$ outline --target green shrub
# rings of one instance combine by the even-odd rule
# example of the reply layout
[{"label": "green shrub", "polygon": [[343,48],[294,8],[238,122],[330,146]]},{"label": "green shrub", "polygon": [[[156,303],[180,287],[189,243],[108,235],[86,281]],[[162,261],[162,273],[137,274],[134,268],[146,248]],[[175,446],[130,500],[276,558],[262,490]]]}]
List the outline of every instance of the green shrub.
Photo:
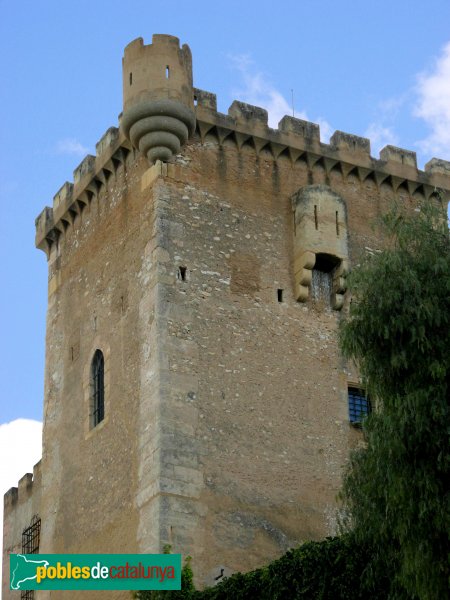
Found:
[{"label": "green shrub", "polygon": [[244,574],[236,573],[214,587],[195,592],[192,580],[192,572],[189,559],[183,568],[182,583],[182,590],[178,592],[140,592],[137,598],[144,600],[174,599],[179,600],[360,600],[386,600],[389,583],[386,578],[380,579],[375,586],[369,588],[365,582],[364,572],[368,559],[368,552],[354,542],[352,535],[345,535],[340,537],[328,538],[319,542],[309,542],[288,552],[279,559],[262,568]]}]

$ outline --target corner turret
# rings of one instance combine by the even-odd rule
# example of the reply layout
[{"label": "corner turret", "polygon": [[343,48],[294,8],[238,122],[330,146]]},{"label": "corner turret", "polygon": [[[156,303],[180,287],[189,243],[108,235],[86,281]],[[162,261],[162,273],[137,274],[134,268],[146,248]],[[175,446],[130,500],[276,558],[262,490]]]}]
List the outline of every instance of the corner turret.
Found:
[{"label": "corner turret", "polygon": [[124,134],[139,151],[146,156],[151,164],[158,160],[166,161],[173,155],[178,153],[195,128],[194,97],[192,79],[192,58],[190,48],[185,44],[180,49],[178,37],[166,35],[153,35],[152,44],[144,45],[142,38],[137,38],[125,48],[123,62],[123,113],[121,124]]}]

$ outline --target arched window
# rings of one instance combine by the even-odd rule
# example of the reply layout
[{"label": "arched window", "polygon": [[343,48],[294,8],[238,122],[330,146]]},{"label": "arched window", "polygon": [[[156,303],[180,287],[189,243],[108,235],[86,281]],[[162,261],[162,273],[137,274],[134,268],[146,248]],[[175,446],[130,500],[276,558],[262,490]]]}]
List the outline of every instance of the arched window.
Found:
[{"label": "arched window", "polygon": [[99,424],[104,418],[104,357],[102,352],[98,348],[95,352],[92,362],[91,369],[91,388],[92,392],[91,401],[92,410],[91,414],[92,418],[91,421],[93,427]]}]

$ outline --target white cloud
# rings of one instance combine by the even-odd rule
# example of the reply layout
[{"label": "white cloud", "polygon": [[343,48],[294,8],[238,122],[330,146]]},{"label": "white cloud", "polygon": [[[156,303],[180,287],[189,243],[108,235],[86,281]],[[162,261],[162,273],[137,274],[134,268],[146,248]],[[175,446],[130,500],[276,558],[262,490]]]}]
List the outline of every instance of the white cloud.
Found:
[{"label": "white cloud", "polygon": [[405,111],[405,106],[411,93],[403,93],[403,94],[378,101],[373,108],[373,119],[367,127],[363,135],[369,139],[371,143],[371,151],[372,155],[378,154],[381,149],[387,145],[392,145],[397,146],[401,145],[400,138],[396,132],[395,127],[398,123],[398,118],[401,111]]},{"label": "white cloud", "polygon": [[418,96],[418,101],[413,114],[425,120],[431,131],[426,138],[418,142],[423,151],[436,155],[442,154],[446,157],[450,158],[450,42],[444,46],[441,54],[436,60],[432,69],[428,72],[419,74],[416,91]]},{"label": "white cloud", "polygon": [[[329,143],[329,139],[334,132],[335,131],[329,123],[328,121],[321,117],[316,117],[315,122],[320,126],[320,135],[322,143]],[[306,117],[300,117],[308,120]]]},{"label": "white cloud", "polygon": [[[2,496],[12,487],[16,487],[20,478],[27,472],[32,472],[33,466],[41,459],[42,445],[42,423],[37,421],[26,419],[16,419],[14,421],[0,425],[0,491]],[[1,529],[3,529],[3,498],[1,498],[0,507],[0,515]],[[1,570],[0,572],[0,590],[1,588]]]},{"label": "white cloud", "polygon": [[385,99],[378,102],[377,109],[378,112],[384,120],[388,120],[393,121],[397,119],[401,111],[403,111],[405,106],[408,102],[410,96],[410,92],[404,92],[402,94]]},{"label": "white cloud", "polygon": [[269,125],[272,127],[277,127],[279,121],[285,114],[292,114],[292,108],[280,92],[274,88],[272,84],[267,80],[261,72],[255,71],[254,64],[248,55],[230,55],[229,58],[234,68],[240,73],[242,81],[242,87],[235,89],[232,93],[238,99],[247,103],[265,108],[269,114]]},{"label": "white cloud", "polygon": [[[255,64],[248,55],[228,55],[233,68],[237,70],[241,77],[242,85],[232,91],[233,97],[243,102],[264,108],[268,111],[269,121],[269,127],[278,128],[278,122],[286,115],[292,115],[292,102],[288,102],[281,92],[275,88],[268,78],[256,68]],[[322,141],[330,135],[332,131],[331,127],[325,119],[317,117],[316,122],[320,125]],[[305,110],[299,110],[295,109],[295,116],[300,119],[309,120]]]},{"label": "white cloud", "polygon": [[371,145],[371,150],[372,154],[378,153],[384,146],[389,145],[399,146],[399,139],[391,127],[385,125],[381,122],[372,122],[368,127],[364,134],[365,137],[369,138]]},{"label": "white cloud", "polygon": [[57,154],[63,154],[79,156],[83,156],[89,153],[89,148],[84,146],[77,140],[73,138],[66,138],[57,142],[56,149]]},{"label": "white cloud", "polygon": [[16,486],[18,481],[27,471],[31,472],[33,466],[41,459],[42,445],[42,423],[34,420],[26,419],[16,419],[16,420],[6,423],[0,425],[0,453],[2,468],[0,472],[0,491],[3,495],[10,487]]}]

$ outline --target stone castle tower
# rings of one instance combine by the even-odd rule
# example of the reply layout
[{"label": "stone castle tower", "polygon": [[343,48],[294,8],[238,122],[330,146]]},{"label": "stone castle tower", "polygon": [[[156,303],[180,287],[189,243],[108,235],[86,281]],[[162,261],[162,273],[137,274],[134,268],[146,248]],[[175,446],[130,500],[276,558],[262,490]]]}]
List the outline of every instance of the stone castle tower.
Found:
[{"label": "stone castle tower", "polygon": [[[118,128],[110,128],[96,145],[96,156],[87,156],[75,170],[73,183],[66,182],[36,220],[36,245],[46,253],[49,266],[43,449],[42,461],[5,495],[3,599],[19,597],[9,590],[9,553],[37,550],[42,553],[123,553],[158,552],[169,542],[176,553],[191,554],[198,585],[212,584],[219,575],[261,566],[298,543],[335,533],[336,498],[349,449],[362,440],[348,407],[359,384],[358,375],[340,356],[335,333],[346,298],[346,273],[359,257],[380,247],[381,242],[370,224],[396,201],[407,207],[432,198],[438,187],[450,195],[450,163],[434,158],[419,172],[414,152],[387,146],[376,159],[370,155],[370,140],[336,131],[328,144],[321,143],[318,125],[286,116],[276,129],[269,128],[266,110],[235,101],[225,115],[217,111],[215,94],[193,88],[191,52],[174,37],[156,34],[148,46],[139,38],[126,47],[123,62],[123,111]],[[70,592],[70,598],[104,598],[106,593]],[[41,599],[67,597],[62,592],[35,593]],[[107,598],[129,598],[125,592],[107,592]]]}]

